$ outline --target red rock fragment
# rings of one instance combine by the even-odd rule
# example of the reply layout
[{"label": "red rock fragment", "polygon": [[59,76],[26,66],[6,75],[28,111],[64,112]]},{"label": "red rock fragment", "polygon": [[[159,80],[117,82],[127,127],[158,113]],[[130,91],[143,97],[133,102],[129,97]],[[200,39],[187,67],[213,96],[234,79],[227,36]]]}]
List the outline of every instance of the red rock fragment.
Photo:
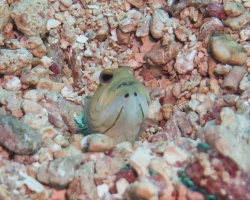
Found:
[{"label": "red rock fragment", "polygon": [[136,180],[136,176],[135,172],[131,169],[121,169],[120,171],[116,173],[116,181],[122,178],[126,179],[128,182],[129,183],[131,183],[135,181]]},{"label": "red rock fragment", "polygon": [[145,81],[150,81],[154,79],[154,77],[150,71],[151,70],[145,69],[143,69],[141,73],[142,76]]},{"label": "red rock fragment", "polygon": [[162,141],[168,141],[169,139],[168,135],[164,133],[160,133],[155,135],[150,139],[150,142],[155,143]]},{"label": "red rock fragment", "polygon": [[225,12],[224,11],[223,5],[220,4],[216,2],[213,2],[209,3],[206,9],[207,12],[210,16],[215,17],[219,19],[225,20],[227,17]]},{"label": "red rock fragment", "polygon": [[60,74],[61,73],[61,69],[58,64],[54,63],[48,68],[55,74]]},{"label": "red rock fragment", "polygon": [[[126,179],[126,180],[129,184],[134,182],[136,179],[137,178],[135,172],[131,169],[126,169],[125,168],[121,169],[118,173],[117,171],[116,176],[115,182],[116,182],[122,178]],[[117,192],[115,185],[113,187],[109,188],[109,192],[112,194],[118,193]]]},{"label": "red rock fragment", "polygon": [[199,186],[205,189],[207,193],[216,195],[222,199],[232,199],[243,200],[250,199],[250,190],[249,186],[250,182],[250,175],[246,172],[239,168],[237,164],[233,160],[228,157],[226,157],[214,150],[211,150],[205,153],[199,153],[196,157],[196,161],[187,167],[185,171],[187,175],[194,183],[194,184]]}]

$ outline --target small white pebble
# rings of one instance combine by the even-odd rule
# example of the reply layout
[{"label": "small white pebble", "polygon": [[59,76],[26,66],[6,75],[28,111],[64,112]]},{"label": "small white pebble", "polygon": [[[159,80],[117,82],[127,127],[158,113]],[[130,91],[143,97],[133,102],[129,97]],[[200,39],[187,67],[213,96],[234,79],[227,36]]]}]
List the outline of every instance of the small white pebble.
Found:
[{"label": "small white pebble", "polygon": [[127,180],[123,178],[119,179],[116,183],[116,185],[117,193],[121,195],[124,193],[129,184]]},{"label": "small white pebble", "polygon": [[177,146],[172,142],[171,144],[170,142],[170,144],[166,146],[165,151],[163,157],[166,162],[170,165],[174,165],[178,162],[183,163],[188,159],[189,155],[188,153],[179,147]]},{"label": "small white pebble", "polygon": [[4,75],[3,82],[3,87],[4,89],[12,91],[19,90],[21,89],[21,83],[19,78],[15,76],[11,75],[6,75],[5,77]]},{"label": "small white pebble", "polygon": [[27,174],[20,171],[19,173],[22,178],[24,178],[24,180],[23,181],[26,186],[31,190],[37,192],[41,192],[46,189],[44,187],[42,184],[32,177],[28,175]]},{"label": "small white pebble", "polygon": [[160,105],[159,101],[155,100],[156,101],[152,101],[149,106],[149,109],[148,118],[154,120],[158,120],[158,115],[159,117],[158,112],[159,112],[161,108],[161,103]]},{"label": "small white pebble", "polygon": [[60,26],[61,22],[55,19],[49,19],[47,22],[47,30],[49,30],[53,28],[56,28],[59,24]]},{"label": "small white pebble", "polygon": [[93,52],[89,49],[85,50],[83,55],[86,57],[92,57],[93,56]]},{"label": "small white pebble", "polygon": [[46,56],[44,56],[41,58],[42,64],[43,62],[43,67],[48,68],[50,67],[53,61],[52,60],[52,59]]},{"label": "small white pebble", "polygon": [[109,186],[108,185],[104,183],[104,184],[97,186],[98,197],[101,198],[105,195],[105,192],[106,194],[109,190]]},{"label": "small white pebble", "polygon": [[196,37],[193,33],[193,35],[190,35],[189,38],[190,41],[196,41]]},{"label": "small white pebble", "polygon": [[71,86],[66,86],[62,88],[61,93],[63,97],[68,98],[66,97],[71,97],[73,92],[74,92],[74,88]]},{"label": "small white pebble", "polygon": [[76,39],[77,42],[82,43],[83,43],[87,42],[88,38],[84,35],[78,35]]},{"label": "small white pebble", "polygon": [[151,161],[155,156],[151,150],[151,149],[144,147],[138,147],[132,155],[131,154],[130,160],[130,164],[135,170],[139,176],[144,176],[148,175],[148,167]]}]

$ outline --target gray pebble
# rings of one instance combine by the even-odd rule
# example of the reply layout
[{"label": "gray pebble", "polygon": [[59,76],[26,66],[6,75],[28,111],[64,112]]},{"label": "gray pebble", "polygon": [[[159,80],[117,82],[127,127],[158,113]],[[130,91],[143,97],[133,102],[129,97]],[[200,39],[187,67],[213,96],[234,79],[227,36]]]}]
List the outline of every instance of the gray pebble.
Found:
[{"label": "gray pebble", "polygon": [[41,139],[37,133],[36,132],[36,131],[31,128],[26,124],[11,115],[2,115],[4,116],[0,116],[0,145],[2,145],[12,152],[19,154],[31,154],[37,151],[41,146]]},{"label": "gray pebble", "polygon": [[93,161],[90,161],[79,167],[79,169],[75,171],[75,176],[72,182],[70,183],[66,194],[67,194],[67,198],[68,200],[83,199],[99,199],[97,190],[94,178],[95,170],[95,165]]},{"label": "gray pebble", "polygon": [[82,157],[80,156],[73,156],[69,157],[59,158],[48,163],[48,162],[42,164],[42,165],[39,169],[37,175],[37,179],[39,182],[47,184],[54,187],[58,187],[60,188],[67,187],[69,183],[73,180],[75,173],[75,168],[80,166],[78,165],[80,165],[82,161]]}]

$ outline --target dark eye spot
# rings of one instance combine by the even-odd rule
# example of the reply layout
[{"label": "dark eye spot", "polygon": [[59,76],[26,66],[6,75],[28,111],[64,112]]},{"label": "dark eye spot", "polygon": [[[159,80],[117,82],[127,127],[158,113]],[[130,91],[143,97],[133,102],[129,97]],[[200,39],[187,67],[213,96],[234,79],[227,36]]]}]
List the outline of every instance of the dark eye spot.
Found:
[{"label": "dark eye spot", "polygon": [[123,96],[126,98],[130,97],[129,96],[129,93],[127,93]]},{"label": "dark eye spot", "polygon": [[137,96],[137,94],[138,93],[134,92],[134,96]]},{"label": "dark eye spot", "polygon": [[113,77],[113,73],[111,72],[107,72],[103,71],[100,75],[100,78],[99,79],[101,83],[108,83]]}]

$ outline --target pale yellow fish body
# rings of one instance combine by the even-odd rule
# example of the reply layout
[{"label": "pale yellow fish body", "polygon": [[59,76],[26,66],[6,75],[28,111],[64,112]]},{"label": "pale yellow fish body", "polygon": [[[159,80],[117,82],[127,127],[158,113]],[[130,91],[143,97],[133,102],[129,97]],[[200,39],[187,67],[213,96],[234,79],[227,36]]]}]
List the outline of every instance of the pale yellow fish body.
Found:
[{"label": "pale yellow fish body", "polygon": [[85,121],[91,133],[103,133],[107,135],[116,140],[117,143],[124,141],[128,141],[132,142],[136,140],[142,124],[148,114],[149,95],[148,92],[142,83],[139,82],[135,77],[132,70],[126,67],[115,69],[108,69],[104,70],[100,75],[100,83],[96,91],[91,99],[86,99],[84,103],[85,108],[84,115]]}]

